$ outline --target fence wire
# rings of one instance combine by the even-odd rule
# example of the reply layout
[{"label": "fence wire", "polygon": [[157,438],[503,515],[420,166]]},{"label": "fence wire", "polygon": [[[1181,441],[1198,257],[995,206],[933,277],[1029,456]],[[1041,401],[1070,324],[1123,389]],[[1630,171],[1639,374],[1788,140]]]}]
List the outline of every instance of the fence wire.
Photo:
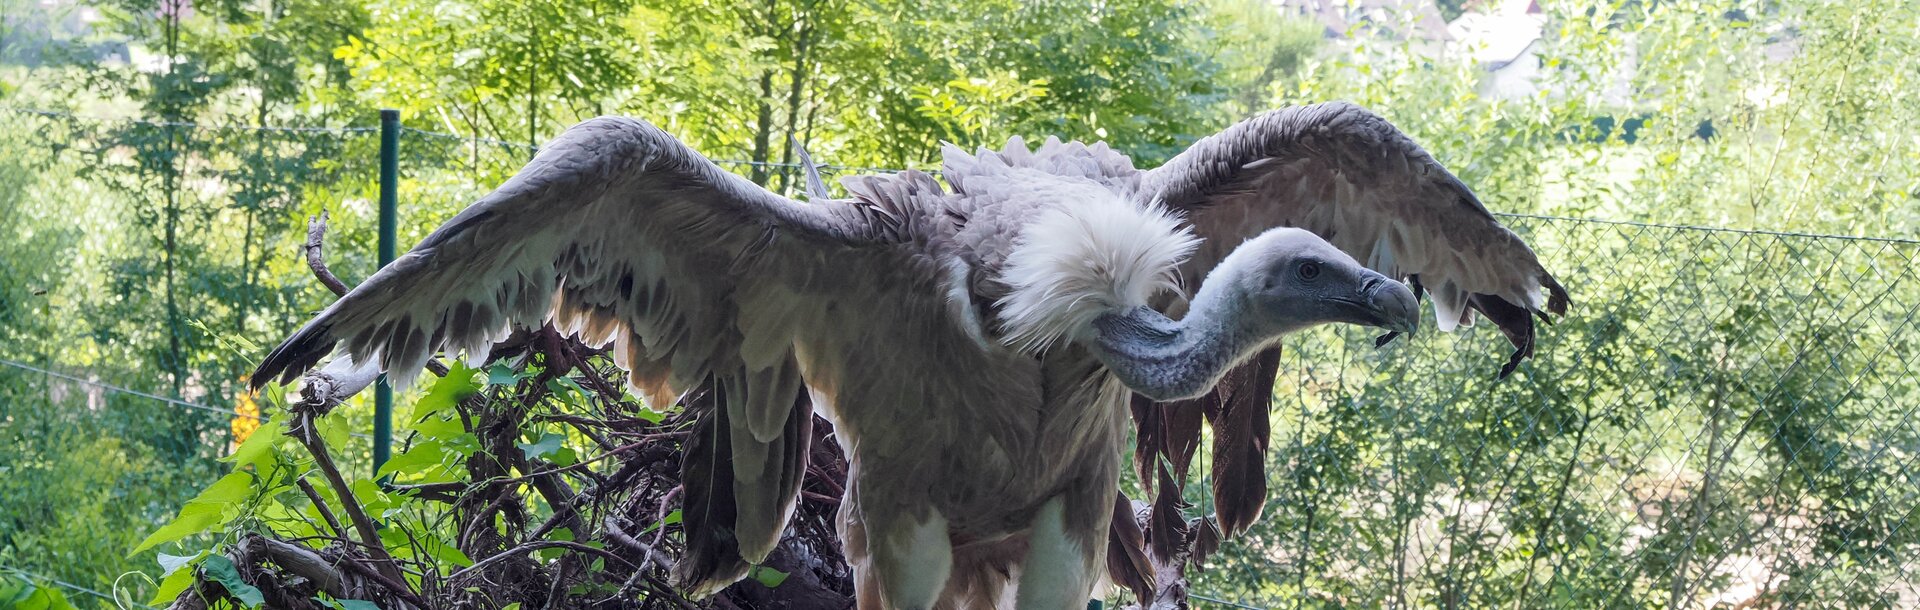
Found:
[{"label": "fence wire", "polygon": [[[1574,312],[1541,332],[1538,356],[1507,381],[1493,380],[1507,348],[1497,332],[1426,333],[1378,350],[1363,329],[1326,328],[1290,337],[1272,411],[1268,502],[1262,521],[1191,577],[1197,600],[1225,607],[1920,608],[1920,529],[1909,524],[1920,511],[1919,375],[1914,372],[1920,241],[1503,214],[1574,294]],[[121,297],[72,297],[45,327],[8,330],[0,356],[26,362],[160,362],[191,380],[183,387],[217,405],[251,362],[219,337],[279,337],[331,300],[297,260],[304,218],[324,208],[334,213],[328,259],[349,283],[372,270],[376,140],[368,128],[236,128],[15,112],[8,124],[54,152],[11,176],[39,196],[70,188],[78,196],[26,210],[73,217],[82,230],[10,253],[73,258],[78,278],[124,288]],[[535,149],[525,144],[408,129],[402,133],[402,243],[412,243],[517,169]],[[154,257],[173,208],[175,287],[196,299],[167,315]],[[166,379],[145,366],[120,386],[162,388]],[[23,283],[59,292],[61,277],[27,278]],[[60,187],[32,186],[35,177],[56,174]],[[1206,511],[1205,485],[1194,485],[1192,501]],[[751,171],[753,161],[722,160],[729,169]],[[763,163],[765,170],[795,172],[795,164]],[[893,170],[826,166],[829,173]],[[182,319],[205,321],[207,330],[180,328]],[[105,231],[125,239],[88,239],[85,233]]]}]

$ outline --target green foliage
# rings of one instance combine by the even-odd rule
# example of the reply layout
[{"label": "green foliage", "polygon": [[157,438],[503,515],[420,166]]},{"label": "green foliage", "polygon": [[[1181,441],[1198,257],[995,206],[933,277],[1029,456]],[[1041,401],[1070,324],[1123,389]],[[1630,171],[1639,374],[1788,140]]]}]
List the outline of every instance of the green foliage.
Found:
[{"label": "green foliage", "polygon": [[[1239,117],[1276,105],[1346,99],[1374,108],[1413,135],[1501,212],[1850,234],[1920,234],[1919,6],[1911,2],[1548,2],[1534,92],[1498,97],[1486,66],[1428,52],[1421,41],[1371,37],[1325,41],[1318,23],[1286,19],[1258,0],[844,2],[825,0],[530,3],[499,0],[207,3],[180,20],[162,16],[159,2],[113,1],[88,39],[36,41],[32,61],[0,68],[0,104],[154,119],[143,123],[0,115],[0,357],[226,410],[259,350],[332,300],[297,257],[306,217],[330,210],[328,261],[350,283],[372,272],[375,137],[364,131],[258,131],[214,125],[367,126],[376,107],[400,108],[406,126],[517,143],[469,141],[410,131],[402,135],[402,243],[411,243],[517,169],[536,144],[588,115],[640,115],[721,160],[792,161],[791,137],[824,161],[848,166],[929,167],[941,141],[996,146],[1010,136],[1106,139],[1146,167]],[[1732,590],[1802,607],[1883,607],[1912,595],[1914,448],[1914,245],[1510,217],[1575,294],[1577,314],[1544,332],[1539,359],[1503,384],[1490,381],[1501,341],[1486,330],[1415,340],[1377,353],[1359,330],[1326,330],[1291,339],[1273,422],[1272,499],[1262,523],[1193,576],[1196,591],[1273,606],[1668,607],[1739,602]],[[247,532],[313,536],[322,518],[290,479],[316,467],[275,424],[237,445],[224,415],[0,366],[0,562],[164,603],[198,575],[226,575],[211,558]],[[476,456],[509,456],[565,468],[595,451],[576,431],[529,417],[503,446],[484,447],[459,403],[470,396],[534,395],[553,413],[602,407],[572,379],[498,365],[485,371],[458,368],[405,401],[400,453],[378,473],[401,485],[472,482]],[[349,500],[320,485],[323,502],[357,501],[390,525],[392,554],[444,574],[472,564],[443,510],[376,484],[363,445],[368,409],[355,401],[320,423],[352,483]],[[57,590],[0,572],[0,599],[64,601]],[[785,169],[732,165],[775,189],[793,188]],[[141,63],[98,62],[88,48],[135,47]],[[7,1],[0,29],[54,20],[11,17],[38,4]],[[517,489],[536,517],[552,514],[530,490]],[[11,31],[0,33],[0,58],[16,56]],[[640,532],[679,523],[676,511]]]},{"label": "green foliage", "polygon": [[36,582],[22,574],[9,572],[0,572],[0,610],[70,610],[74,608],[62,590],[55,584],[48,582]]}]

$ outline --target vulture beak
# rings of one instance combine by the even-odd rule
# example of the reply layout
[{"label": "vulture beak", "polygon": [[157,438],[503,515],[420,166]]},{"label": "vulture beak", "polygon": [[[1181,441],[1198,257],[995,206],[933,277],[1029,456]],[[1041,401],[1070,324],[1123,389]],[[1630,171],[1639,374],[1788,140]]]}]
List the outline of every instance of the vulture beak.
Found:
[{"label": "vulture beak", "polygon": [[1391,331],[1390,335],[1413,334],[1419,326],[1420,312],[1419,303],[1411,289],[1403,283],[1375,273],[1367,279],[1362,287],[1363,300],[1374,325]]}]

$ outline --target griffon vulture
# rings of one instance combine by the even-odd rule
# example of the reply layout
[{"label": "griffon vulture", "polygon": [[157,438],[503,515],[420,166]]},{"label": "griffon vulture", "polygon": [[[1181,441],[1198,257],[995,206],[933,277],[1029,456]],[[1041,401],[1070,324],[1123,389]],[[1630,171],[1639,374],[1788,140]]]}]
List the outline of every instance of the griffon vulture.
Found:
[{"label": "griffon vulture", "polygon": [[[636,391],[657,407],[703,384],[719,397],[682,462],[688,481],[719,480],[721,484],[687,489],[683,509],[690,553],[677,564],[676,582],[699,596],[738,580],[776,545],[797,497],[814,408],[833,421],[852,465],[838,523],[862,608],[986,607],[1081,609],[1100,576],[1124,449],[1130,392],[1156,400],[1193,398],[1287,331],[1341,321],[1408,333],[1417,326],[1417,296],[1401,279],[1416,277],[1432,290],[1442,330],[1466,322],[1476,309],[1503,326],[1525,357],[1531,345],[1530,312],[1564,310],[1564,293],[1521,240],[1496,222],[1463,185],[1385,120],[1353,105],[1329,104],[1274,111],[1202,141],[1161,168],[1143,173],[1105,145],[1049,142],[1033,152],[1017,139],[1000,152],[945,149],[943,174],[951,191],[922,171],[845,178],[848,199],[801,202],[778,196],[720,168],[655,126],[628,118],[596,118],[565,131],[514,176],[308,322],[264,359],[252,380],[291,379],[333,352],[407,379],[437,352],[479,358],[514,325],[552,324],[590,344],[608,346]],[[1196,292],[1168,318],[1179,278],[1202,279]]]}]

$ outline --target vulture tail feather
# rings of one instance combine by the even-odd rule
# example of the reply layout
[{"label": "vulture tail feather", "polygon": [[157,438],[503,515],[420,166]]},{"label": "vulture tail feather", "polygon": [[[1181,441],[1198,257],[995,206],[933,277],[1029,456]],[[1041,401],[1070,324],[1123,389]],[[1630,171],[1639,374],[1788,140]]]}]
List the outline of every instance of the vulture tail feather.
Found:
[{"label": "vulture tail feather", "polygon": [[1135,394],[1130,402],[1137,429],[1135,460],[1135,469],[1141,481],[1154,481],[1154,467],[1162,458],[1171,464],[1175,479],[1184,481],[1200,445],[1204,408],[1202,403],[1208,396],[1187,400],[1159,403]]},{"label": "vulture tail feather", "polygon": [[1107,565],[1110,579],[1115,583],[1125,587],[1133,593],[1136,599],[1145,600],[1152,599],[1155,589],[1155,567],[1146,552],[1145,535],[1135,515],[1133,501],[1122,492],[1117,492],[1108,540]]},{"label": "vulture tail feather", "polygon": [[1228,373],[1215,388],[1214,400],[1207,402],[1205,415],[1213,430],[1214,443],[1212,488],[1219,527],[1227,538],[1245,531],[1260,517],[1267,495],[1265,459],[1270,439],[1269,409],[1275,378],[1278,372],[1280,352],[1277,347],[1259,353],[1246,363]]},{"label": "vulture tail feather", "polygon": [[682,528],[686,543],[685,553],[674,566],[673,584],[693,597],[705,597],[744,577],[750,567],[740,555],[735,532],[736,507],[733,482],[734,478],[729,423],[718,383],[710,377],[699,389],[688,394],[682,406],[691,412],[701,413],[684,444],[681,465]]}]

